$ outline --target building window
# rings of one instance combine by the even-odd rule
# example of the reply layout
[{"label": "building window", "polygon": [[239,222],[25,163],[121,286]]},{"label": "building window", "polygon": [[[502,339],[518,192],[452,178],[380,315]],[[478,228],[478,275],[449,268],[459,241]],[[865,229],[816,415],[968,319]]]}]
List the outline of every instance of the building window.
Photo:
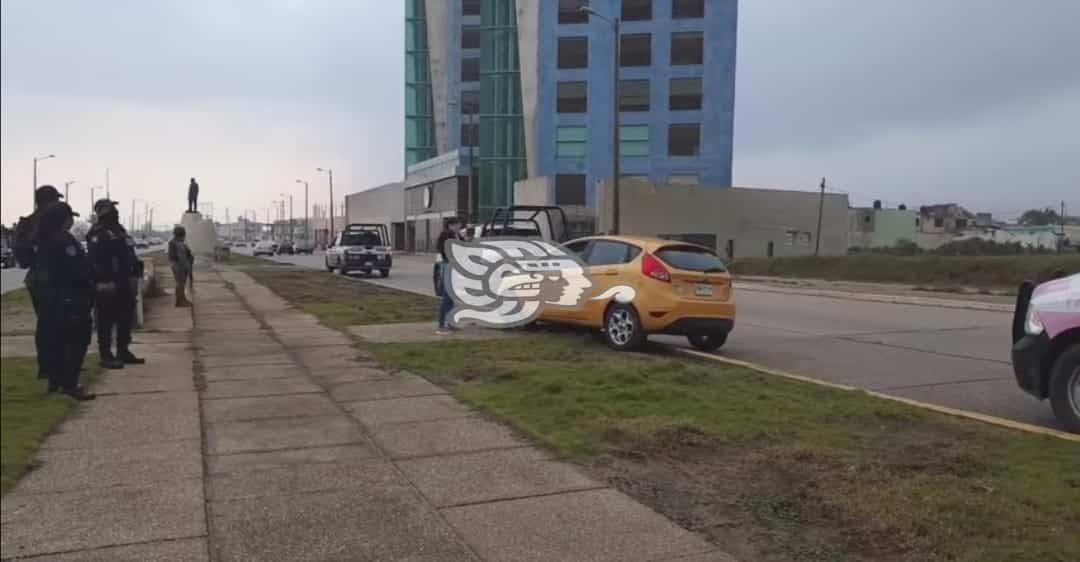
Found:
[{"label": "building window", "polygon": [[466,49],[478,49],[481,45],[481,34],[479,26],[462,26],[461,44],[461,48]]},{"label": "building window", "polygon": [[681,32],[679,33],[673,33],[671,37],[671,65],[698,65],[703,64],[703,32]]},{"label": "building window", "polygon": [[563,127],[558,127],[556,133],[556,154],[557,158],[582,159],[586,154],[587,132],[585,126],[565,126]]},{"label": "building window", "polygon": [[480,97],[480,91],[468,90],[461,93],[461,112],[466,115],[479,113]]},{"label": "building window", "polygon": [[621,17],[623,21],[646,21],[652,19],[652,0],[622,0]]},{"label": "building window", "polygon": [[620,86],[619,97],[620,111],[627,112],[632,112],[649,111],[650,107],[650,85],[649,80],[620,80]]},{"label": "building window", "polygon": [[934,218],[934,226],[938,228],[940,228],[944,226],[944,219],[942,218]]},{"label": "building window", "polygon": [[479,81],[480,71],[480,59],[476,57],[462,59],[461,64],[461,80],[464,82],[474,82]]},{"label": "building window", "polygon": [[699,185],[699,175],[685,174],[670,175],[667,183],[681,185]]},{"label": "building window", "polygon": [[557,174],[555,177],[555,205],[586,205],[586,176],[579,174]]},{"label": "building window", "polygon": [[581,10],[581,7],[589,4],[587,0],[559,0],[558,5],[558,23],[563,24],[568,24],[587,23],[589,19],[589,15]]},{"label": "building window", "polygon": [[669,126],[668,145],[668,156],[698,156],[700,153],[700,124],[674,124]]},{"label": "building window", "polygon": [[702,108],[702,78],[673,78],[670,83],[669,106],[671,110],[698,110]]},{"label": "building window", "polygon": [[558,41],[558,68],[568,69],[571,68],[588,68],[588,41],[587,37],[560,37]]},{"label": "building window", "polygon": [[460,144],[463,146],[476,146],[478,143],[479,135],[478,124],[463,124],[461,127],[461,139]]},{"label": "building window", "polygon": [[651,34],[628,34],[620,36],[620,66],[626,67],[647,66],[651,64]]},{"label": "building window", "polygon": [[625,157],[645,157],[649,155],[649,129],[648,125],[626,125],[620,127],[620,156]]},{"label": "building window", "polygon": [[482,0],[462,0],[462,14],[466,16],[481,15],[481,6]]},{"label": "building window", "polygon": [[703,18],[705,14],[705,0],[673,0],[672,9],[672,17],[675,19],[698,18]]},{"label": "building window", "polygon": [[562,113],[584,113],[587,109],[587,89],[586,82],[561,82],[557,84],[557,112]]}]

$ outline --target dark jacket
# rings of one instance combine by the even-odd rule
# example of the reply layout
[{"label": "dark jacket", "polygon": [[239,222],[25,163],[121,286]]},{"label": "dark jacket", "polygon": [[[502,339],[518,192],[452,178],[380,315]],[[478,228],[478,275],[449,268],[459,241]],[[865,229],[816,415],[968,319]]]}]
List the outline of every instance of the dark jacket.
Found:
[{"label": "dark jacket", "polygon": [[456,240],[460,238],[455,231],[443,230],[438,237],[436,247],[445,263],[449,261],[446,251],[446,241],[451,239]]},{"label": "dark jacket", "polygon": [[174,238],[169,241],[167,253],[171,266],[178,269],[186,271],[191,271],[194,260],[193,255],[189,248],[184,241]]},{"label": "dark jacket", "polygon": [[119,290],[126,290],[132,277],[141,276],[141,262],[136,257],[133,238],[129,236],[123,226],[114,222],[109,223],[97,222],[87,234],[87,247],[94,270],[95,281],[99,283],[115,283]]},{"label": "dark jacket", "polygon": [[36,264],[37,277],[43,290],[48,291],[48,295],[44,300],[54,313],[53,318],[72,321],[88,317],[90,309],[93,303],[94,271],[86,253],[77,239],[67,231],[55,238],[39,241]]}]

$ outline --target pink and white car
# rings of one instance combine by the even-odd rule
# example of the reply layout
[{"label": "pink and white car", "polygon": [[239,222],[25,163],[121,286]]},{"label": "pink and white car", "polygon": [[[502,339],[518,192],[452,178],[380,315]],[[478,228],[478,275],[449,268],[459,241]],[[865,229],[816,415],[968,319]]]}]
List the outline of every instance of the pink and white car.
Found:
[{"label": "pink and white car", "polygon": [[1012,358],[1017,382],[1022,389],[1040,399],[1049,399],[1054,413],[1069,431],[1080,433],[1080,273],[1045,282],[1037,286],[1028,281],[1020,286],[1014,313]]}]

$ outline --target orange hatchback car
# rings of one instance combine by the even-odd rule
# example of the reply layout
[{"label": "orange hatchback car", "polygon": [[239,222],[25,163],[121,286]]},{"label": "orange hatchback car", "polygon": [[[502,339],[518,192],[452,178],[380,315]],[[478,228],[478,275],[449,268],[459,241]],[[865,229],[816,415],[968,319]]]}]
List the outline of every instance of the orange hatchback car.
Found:
[{"label": "orange hatchback car", "polygon": [[541,313],[540,321],[561,324],[570,324],[600,329],[610,347],[619,350],[631,350],[642,346],[648,334],[666,334],[685,335],[693,347],[702,350],[714,350],[723,345],[734,326],[735,307],[731,277],[722,261],[714,252],[702,246],[677,241],[627,236],[595,236],[566,242],[563,246],[579,255],[586,264],[595,286],[592,295],[602,295],[617,287],[630,287],[632,291],[621,290],[623,298],[615,296],[601,300],[589,300],[576,309],[547,308]]}]

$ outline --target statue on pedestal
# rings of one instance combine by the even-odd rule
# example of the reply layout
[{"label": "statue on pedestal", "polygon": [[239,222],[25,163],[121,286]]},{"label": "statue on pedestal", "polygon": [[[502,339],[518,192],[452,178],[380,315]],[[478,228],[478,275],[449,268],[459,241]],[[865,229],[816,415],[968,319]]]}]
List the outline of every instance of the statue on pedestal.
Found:
[{"label": "statue on pedestal", "polygon": [[199,186],[194,177],[192,177],[189,184],[188,195],[188,208],[187,212],[194,213],[198,213],[197,199],[198,201]]}]

